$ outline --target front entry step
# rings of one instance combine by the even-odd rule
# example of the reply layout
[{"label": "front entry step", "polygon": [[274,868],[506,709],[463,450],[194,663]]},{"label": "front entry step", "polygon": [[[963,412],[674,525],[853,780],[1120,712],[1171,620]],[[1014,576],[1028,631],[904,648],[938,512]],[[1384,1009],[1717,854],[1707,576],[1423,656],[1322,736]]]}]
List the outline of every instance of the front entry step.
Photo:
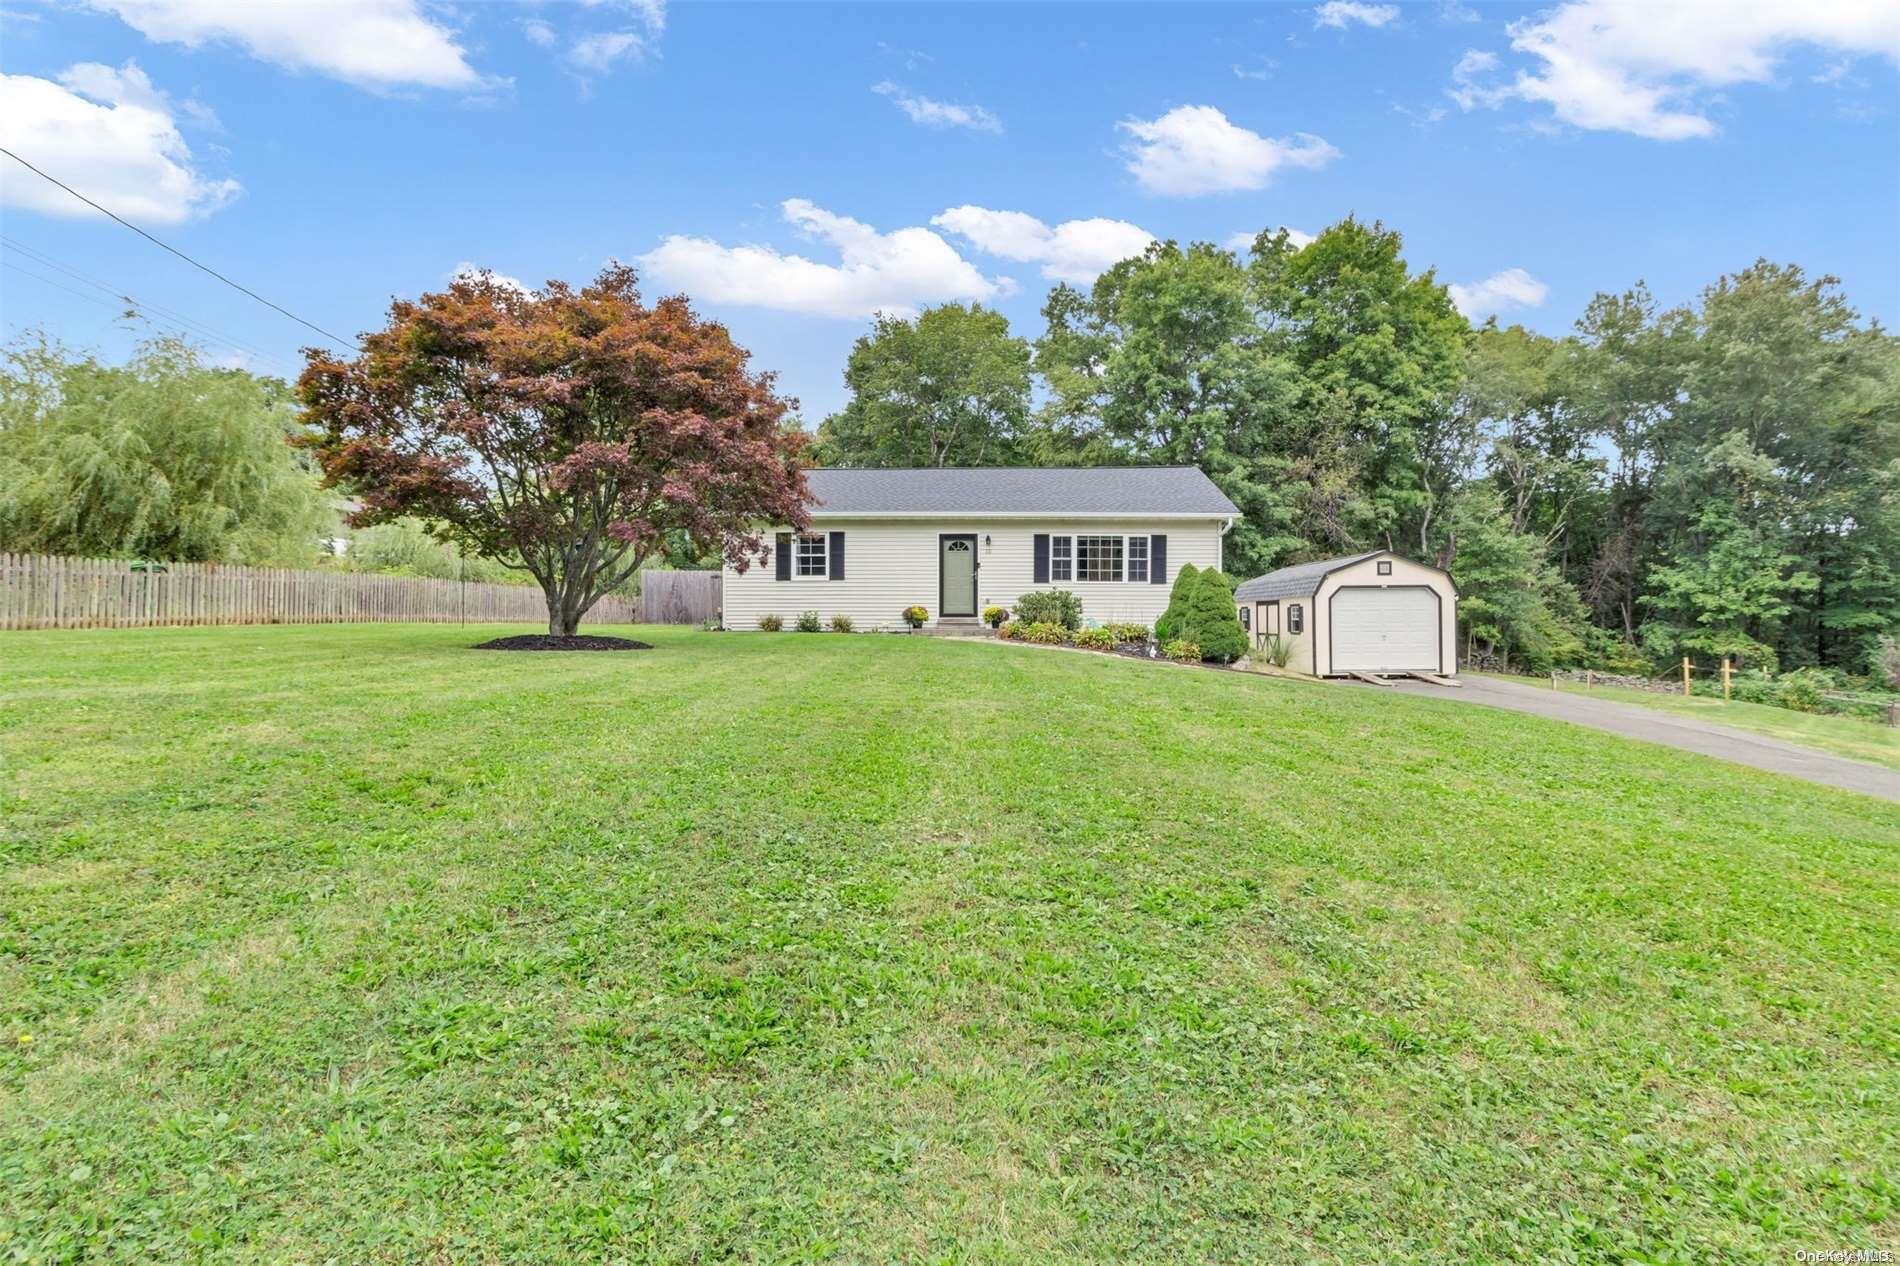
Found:
[{"label": "front entry step", "polygon": [[949,636],[970,637],[987,635],[987,627],[978,618],[941,618],[925,630],[933,636]]}]

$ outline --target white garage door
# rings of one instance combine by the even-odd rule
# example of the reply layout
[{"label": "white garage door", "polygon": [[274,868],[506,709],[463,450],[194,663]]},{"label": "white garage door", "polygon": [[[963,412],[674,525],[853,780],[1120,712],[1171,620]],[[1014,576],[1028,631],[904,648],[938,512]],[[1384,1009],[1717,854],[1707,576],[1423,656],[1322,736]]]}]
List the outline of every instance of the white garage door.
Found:
[{"label": "white garage door", "polygon": [[1334,593],[1330,604],[1333,671],[1439,671],[1439,598],[1432,589],[1420,587],[1344,587]]}]

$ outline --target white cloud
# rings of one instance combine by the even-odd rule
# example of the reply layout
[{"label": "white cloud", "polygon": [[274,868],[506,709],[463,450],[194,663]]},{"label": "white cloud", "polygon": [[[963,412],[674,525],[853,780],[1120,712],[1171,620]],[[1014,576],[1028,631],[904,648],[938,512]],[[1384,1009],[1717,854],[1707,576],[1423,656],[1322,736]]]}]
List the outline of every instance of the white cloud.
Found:
[{"label": "white cloud", "polygon": [[[236,180],[212,178],[201,172],[173,117],[171,103],[134,63],[116,69],[95,63],[78,63],[54,81],[28,76],[0,75],[0,137],[11,150],[115,212],[139,223],[174,223],[214,211],[241,191]],[[74,197],[23,170],[12,166],[0,188],[0,203],[58,216],[83,217],[97,214]]]},{"label": "white cloud", "polygon": [[1126,120],[1117,126],[1135,139],[1126,148],[1126,167],[1148,191],[1177,197],[1263,188],[1275,171],[1283,167],[1319,168],[1336,159],[1340,152],[1321,138],[1304,133],[1285,138],[1267,138],[1230,122],[1219,109],[1209,106],[1180,106],[1153,120]]},{"label": "white cloud", "polygon": [[1396,4],[1368,4],[1352,0],[1328,0],[1317,9],[1315,25],[1321,27],[1344,28],[1355,22],[1374,28],[1386,26],[1399,16],[1400,10]]},{"label": "white cloud", "polygon": [[1580,129],[1621,131],[1656,140],[1698,139],[1714,135],[1718,128],[1704,111],[1709,93],[1732,85],[1772,82],[1780,55],[1792,45],[1807,44],[1851,56],[1882,55],[1900,62],[1900,7],[1889,0],[1824,0],[1818,3],[1685,3],[1681,0],[1577,0],[1508,26],[1512,48],[1540,62],[1507,81],[1479,82],[1477,76],[1498,67],[1495,54],[1467,54],[1455,72],[1451,96],[1462,108],[1497,107],[1512,99],[1548,105],[1560,121]]},{"label": "white cloud", "polygon": [[[1258,233],[1242,231],[1233,234],[1222,243],[1228,250],[1245,253],[1251,250]],[[1298,251],[1315,240],[1315,235],[1281,224],[1274,231],[1284,231],[1287,235],[1289,243]]]},{"label": "white cloud", "polygon": [[1516,308],[1531,308],[1542,306],[1549,288],[1522,268],[1512,268],[1495,273],[1481,281],[1467,284],[1453,283],[1446,287],[1455,307],[1467,317],[1472,319]]},{"label": "white cloud", "polygon": [[[650,34],[657,36],[663,32],[665,26],[667,11],[667,0],[626,0],[626,7],[634,11],[640,17]],[[593,3],[602,3],[606,0],[589,0]]]},{"label": "white cloud", "polygon": [[837,248],[839,264],[824,263],[762,245],[727,246],[707,238],[673,235],[638,260],[642,268],[670,287],[682,289],[698,301],[735,304],[842,318],[863,318],[882,312],[908,316],[921,304],[953,300],[989,300],[1010,293],[1014,286],[1007,279],[986,277],[937,233],[919,226],[884,232],[795,197],[780,204],[785,219],[813,238]]},{"label": "white cloud", "polygon": [[992,112],[980,106],[949,103],[910,93],[901,86],[885,80],[873,86],[872,91],[890,98],[899,109],[914,122],[936,128],[959,127],[1000,134],[1003,130],[1001,122]]},{"label": "white cloud", "polygon": [[1483,82],[1484,77],[1489,75],[1498,67],[1499,59],[1495,53],[1473,49],[1465,52],[1452,70],[1452,85],[1447,94],[1461,109],[1469,111],[1479,106],[1496,106],[1512,95],[1509,88]]},{"label": "white cloud", "polygon": [[639,59],[646,53],[646,41],[638,32],[627,30],[593,33],[576,39],[568,50],[567,59],[576,69],[591,73],[604,73],[620,60],[628,58]]},{"label": "white cloud", "polygon": [[93,7],[114,14],[152,40],[195,48],[214,42],[235,42],[256,57],[294,70],[309,70],[366,87],[479,88],[486,82],[470,65],[453,32],[426,16],[416,0],[87,0]]},{"label": "white cloud", "polygon": [[1125,221],[1102,218],[1071,220],[1051,226],[1025,212],[989,210],[971,204],[949,209],[932,219],[931,224],[960,236],[984,252],[1014,261],[1040,263],[1044,278],[1086,284],[1111,265],[1142,252],[1155,238],[1144,229]]},{"label": "white cloud", "polygon": [[479,278],[485,273],[490,280],[506,289],[512,290],[523,295],[530,295],[534,289],[516,277],[486,269],[471,262],[464,261],[457,264],[450,274],[450,281],[473,280]]},{"label": "white cloud", "polygon": [[[609,29],[587,31],[567,37],[551,22],[541,17],[525,18],[520,24],[527,39],[539,47],[551,49],[566,44],[561,56],[568,68],[584,80],[609,73],[620,63],[641,62],[658,55],[658,42],[665,28],[667,14],[665,0],[580,0],[580,4],[562,10],[563,14],[576,10],[592,13],[616,10],[622,17],[621,24]],[[629,16],[636,25],[625,25]]]}]

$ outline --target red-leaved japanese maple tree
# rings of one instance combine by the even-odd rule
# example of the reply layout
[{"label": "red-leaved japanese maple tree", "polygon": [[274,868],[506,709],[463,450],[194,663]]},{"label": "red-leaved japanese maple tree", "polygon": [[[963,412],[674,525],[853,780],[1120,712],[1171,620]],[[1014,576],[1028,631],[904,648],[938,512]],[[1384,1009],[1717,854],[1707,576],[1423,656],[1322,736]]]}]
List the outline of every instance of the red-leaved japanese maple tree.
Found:
[{"label": "red-leaved japanese maple tree", "polygon": [[314,430],[308,441],[329,480],[360,499],[350,521],[360,527],[408,515],[423,518],[466,549],[531,573],[546,594],[550,635],[571,636],[599,597],[621,585],[678,530],[742,568],[769,553],[761,530],[770,525],[808,527],[801,433],[786,420],[793,403],[775,393],[773,374],[748,371],[748,355],[721,325],[696,318],[684,296],[643,304],[631,268],[612,266],[579,291],[557,281],[530,293],[485,273],[460,275],[445,291],[391,304],[387,327],[366,336],[354,360],[310,347],[297,390]]}]

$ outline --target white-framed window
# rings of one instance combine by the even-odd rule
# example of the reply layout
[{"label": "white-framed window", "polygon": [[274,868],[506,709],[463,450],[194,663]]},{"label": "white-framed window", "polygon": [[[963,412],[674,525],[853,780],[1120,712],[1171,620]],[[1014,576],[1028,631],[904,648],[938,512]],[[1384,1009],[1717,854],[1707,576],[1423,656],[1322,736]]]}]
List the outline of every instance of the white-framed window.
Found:
[{"label": "white-framed window", "polygon": [[1303,608],[1302,604],[1294,603],[1288,605],[1286,612],[1286,624],[1288,633],[1295,635],[1302,634],[1304,629]]},{"label": "white-framed window", "polygon": [[1149,566],[1149,537],[1144,534],[1127,537],[1127,579],[1131,582],[1146,582],[1150,579]]},{"label": "white-framed window", "polygon": [[1076,536],[1076,560],[1075,577],[1078,582],[1120,582],[1124,577],[1124,538],[1120,536]]},{"label": "white-framed window", "polygon": [[1049,575],[1051,582],[1122,582],[1148,583],[1151,577],[1150,537],[1146,535],[1052,535],[1050,539]]},{"label": "white-framed window", "polygon": [[801,534],[797,537],[795,548],[795,574],[800,577],[812,577],[823,578],[828,575],[828,538],[824,533]]}]

